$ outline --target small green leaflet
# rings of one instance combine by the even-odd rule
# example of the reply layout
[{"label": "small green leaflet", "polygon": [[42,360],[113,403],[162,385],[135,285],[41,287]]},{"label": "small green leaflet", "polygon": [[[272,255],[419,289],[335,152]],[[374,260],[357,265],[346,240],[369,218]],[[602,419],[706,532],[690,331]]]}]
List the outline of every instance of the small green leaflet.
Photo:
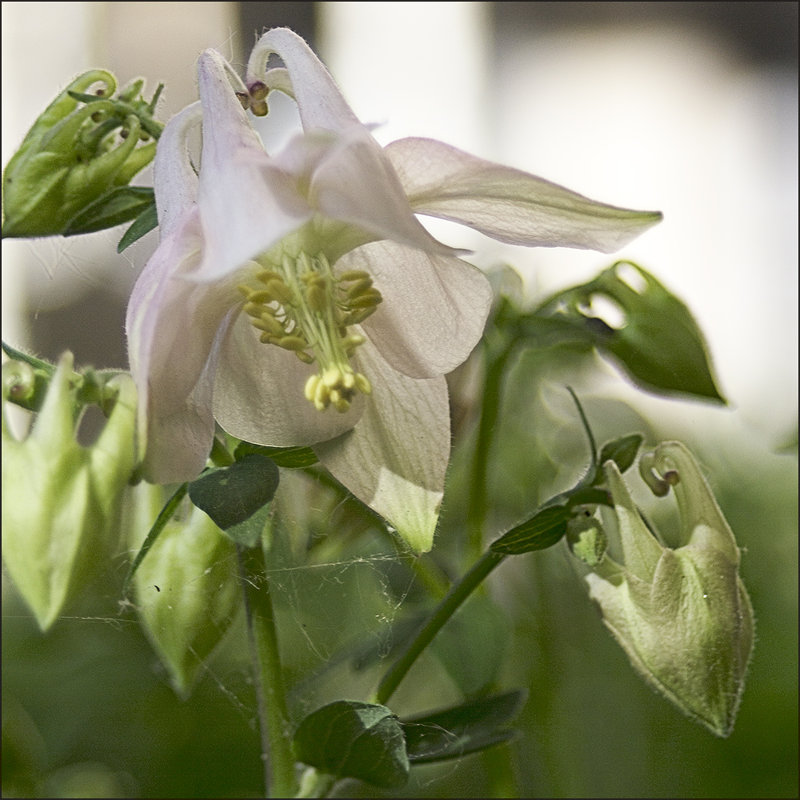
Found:
[{"label": "small green leaflet", "polygon": [[279,483],[279,471],[274,462],[264,456],[257,454],[249,454],[227,467],[210,470],[189,484],[188,493],[194,505],[204,511],[222,530],[226,531],[246,521],[267,503],[271,501]]},{"label": "small green leaflet", "polygon": [[150,208],[155,209],[154,190],[149,187],[120,186],[109,191],[83,209],[69,221],[62,235],[70,236],[98,231],[116,226],[134,219]]},{"label": "small green leaflet", "polygon": [[526,690],[514,690],[465,703],[443,710],[403,719],[401,723],[405,734],[408,757],[412,764],[431,763],[460,757],[507,741],[515,735],[515,731],[504,726],[519,712],[527,697]]},{"label": "small green leaflet", "polygon": [[396,716],[385,706],[360,702],[340,700],[336,701],[313,712],[301,722],[294,736],[295,754],[300,761],[339,778],[356,778],[382,788],[400,788],[407,782],[410,766],[402,727]]}]

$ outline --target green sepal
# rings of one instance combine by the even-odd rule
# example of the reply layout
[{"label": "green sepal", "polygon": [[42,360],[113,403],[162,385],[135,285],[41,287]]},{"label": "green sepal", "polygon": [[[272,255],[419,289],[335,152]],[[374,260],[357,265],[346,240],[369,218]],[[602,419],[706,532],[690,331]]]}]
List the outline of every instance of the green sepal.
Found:
[{"label": "green sepal", "polygon": [[262,455],[253,453],[245,456],[228,467],[211,469],[189,484],[188,493],[193,503],[210,517],[224,532],[246,521],[273,498],[279,482],[279,469],[272,460]]},{"label": "green sepal", "polygon": [[405,736],[408,758],[412,765],[442,761],[460,757],[467,754],[477,752],[507,741],[515,736],[517,732],[504,726],[518,714],[527,697],[526,690],[515,690],[479,699],[446,709],[401,720]]},{"label": "green sepal", "polygon": [[117,252],[120,253],[132,244],[158,226],[157,208],[154,202],[143,209],[126,231],[120,240],[117,247]]},{"label": "green sepal", "polygon": [[596,474],[592,483],[596,485],[605,482],[605,474],[602,467],[609,460],[614,461],[622,474],[633,465],[643,441],[643,436],[639,434],[630,434],[607,443],[603,446],[600,452]]},{"label": "green sepal", "polygon": [[304,718],[295,732],[293,743],[296,757],[302,762],[338,778],[355,778],[383,788],[400,788],[407,782],[410,766],[402,724],[387,706],[361,702],[340,700],[322,707]]},{"label": "green sepal", "polygon": [[137,218],[145,211],[155,207],[154,190],[149,187],[139,187],[123,186],[112,189],[87,206],[71,219],[63,232],[64,237],[94,232],[119,225]]}]

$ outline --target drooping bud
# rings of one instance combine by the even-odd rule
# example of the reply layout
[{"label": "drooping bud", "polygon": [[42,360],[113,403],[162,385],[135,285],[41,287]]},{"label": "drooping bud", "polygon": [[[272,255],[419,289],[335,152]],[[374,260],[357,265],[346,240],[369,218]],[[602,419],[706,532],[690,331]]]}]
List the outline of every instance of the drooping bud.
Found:
[{"label": "drooping bud", "polygon": [[[4,237],[26,237],[79,234],[107,228],[135,218],[152,202],[152,190],[128,186],[130,180],[154,158],[156,143],[139,144],[150,139],[157,139],[162,126],[152,116],[158,92],[149,103],[139,97],[143,82],[139,80],[113,98],[117,85],[114,76],[103,70],[91,70],[77,77],[38,117],[3,172],[3,218],[2,232]],[[103,85],[93,94],[85,94],[94,84]]]},{"label": "drooping bud", "polygon": [[[134,576],[137,612],[144,631],[168,672],[175,691],[182,697],[188,696],[200,673],[203,664],[228,630],[241,603],[242,594],[237,579],[237,557],[235,544],[213,522],[205,513],[187,502],[182,519],[174,518],[167,524],[141,562]],[[143,483],[136,487],[133,518],[127,524],[131,543],[137,552],[166,498],[161,487]]]},{"label": "drooping bud", "polygon": [[[115,376],[106,385],[106,393],[118,393],[103,432],[91,447],[82,447],[75,438],[77,388],[71,384],[75,378],[72,353],[65,353],[60,359],[30,434],[20,442],[10,433],[3,417],[2,504],[2,537],[3,559],[13,580],[44,632],[51,626],[66,605],[79,596],[84,586],[105,567],[115,545],[123,496],[138,459],[136,448],[136,389],[128,375]],[[7,398],[5,382],[3,405]]]},{"label": "drooping bud", "polygon": [[599,604],[604,622],[645,680],[686,714],[722,738],[731,734],[740,701],[754,637],[754,618],[749,598],[739,575],[740,554],[732,532],[690,451],[679,442],[664,442],[644,460],[656,495],[662,495],[664,487],[674,488],[680,515],[680,540],[675,549],[662,545],[648,529],[629,493],[614,462],[607,462],[605,470],[617,520],[622,555],[621,564],[606,556],[586,577],[592,598]]}]

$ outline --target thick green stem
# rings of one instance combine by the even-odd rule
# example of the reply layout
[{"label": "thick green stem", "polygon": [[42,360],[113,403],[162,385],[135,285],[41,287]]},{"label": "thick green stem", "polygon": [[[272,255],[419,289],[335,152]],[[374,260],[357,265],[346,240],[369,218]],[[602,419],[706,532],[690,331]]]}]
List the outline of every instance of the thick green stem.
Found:
[{"label": "thick green stem", "polygon": [[495,553],[490,550],[485,552],[473,566],[442,600],[429,618],[382,679],[374,696],[374,702],[381,704],[386,703],[419,656],[430,643],[439,631],[471,593],[503,559],[504,555]]},{"label": "thick green stem", "polygon": [[254,666],[265,775],[266,797],[292,797],[297,790],[294,755],[292,750],[290,729],[274,614],[262,546],[251,548],[238,547],[241,582],[243,587],[249,639]]}]

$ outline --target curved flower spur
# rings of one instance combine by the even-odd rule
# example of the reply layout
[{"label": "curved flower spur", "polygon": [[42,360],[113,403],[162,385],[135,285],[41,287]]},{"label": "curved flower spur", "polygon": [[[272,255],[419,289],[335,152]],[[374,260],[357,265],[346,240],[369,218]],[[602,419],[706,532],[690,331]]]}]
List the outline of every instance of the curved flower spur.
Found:
[{"label": "curved flower spur", "polygon": [[[329,73],[302,39],[288,29],[272,29],[255,44],[244,85],[217,51],[204,51],[198,62],[200,101],[171,119],[159,140],[154,180],[162,240],[135,286],[128,309],[127,326],[132,371],[142,396],[147,435],[146,477],[157,483],[193,479],[204,467],[214,434],[214,419],[233,436],[264,446],[312,445],[320,461],[348,489],[393,524],[409,546],[420,553],[431,548],[451,445],[446,374],[465,360],[481,336],[491,301],[490,287],[483,274],[429,234],[415,216],[418,212],[459,222],[506,243],[534,246],[565,246],[614,251],[662,218],[659,213],[630,211],[598,203],[529,174],[488,162],[436,141],[411,137],[382,148],[345,102]],[[295,98],[303,129],[279,154],[267,154],[244,109],[265,116],[269,92],[278,90]],[[186,152],[186,131],[202,123],[201,163],[196,175]],[[285,67],[265,68],[272,52],[281,58]]]}]

